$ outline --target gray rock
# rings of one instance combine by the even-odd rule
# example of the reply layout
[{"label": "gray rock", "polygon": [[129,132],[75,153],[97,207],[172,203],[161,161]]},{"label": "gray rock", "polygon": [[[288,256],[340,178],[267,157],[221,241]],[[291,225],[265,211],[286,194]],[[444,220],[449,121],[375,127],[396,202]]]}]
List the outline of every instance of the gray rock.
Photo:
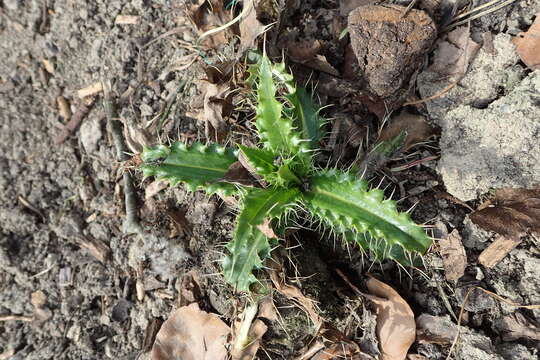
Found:
[{"label": "gray rock", "polygon": [[[507,93],[514,87],[524,75],[522,67],[516,65],[519,59],[515,51],[515,47],[511,42],[511,36],[506,34],[498,34],[493,40],[493,47],[496,53],[490,53],[486,46],[482,47],[476,56],[467,73],[460,82],[444,95],[427,102],[426,104],[430,117],[442,126],[445,121],[445,116],[448,111],[460,105],[466,105],[481,106],[489,103],[498,97],[501,88]],[[422,98],[426,98],[438,93],[448,86],[452,82],[434,70],[432,66],[418,75],[417,84]]]},{"label": "gray rock", "polygon": [[471,221],[469,216],[466,216],[463,222],[464,228],[462,235],[462,241],[464,246],[470,249],[483,250],[489,245],[488,240],[492,237],[490,232],[483,229]]},{"label": "gray rock", "polygon": [[95,120],[84,121],[81,126],[80,131],[80,138],[84,148],[89,155],[97,150],[97,145],[102,136],[102,134],[99,122]]},{"label": "gray rock", "polygon": [[540,182],[540,144],[537,139],[540,132],[540,96],[540,71],[535,71],[526,78],[508,95],[495,101],[485,109],[477,109],[467,105],[462,105],[447,113],[439,122],[442,128],[441,145],[441,157],[438,167],[448,192],[464,201],[471,200],[493,188],[512,187],[530,187]]}]

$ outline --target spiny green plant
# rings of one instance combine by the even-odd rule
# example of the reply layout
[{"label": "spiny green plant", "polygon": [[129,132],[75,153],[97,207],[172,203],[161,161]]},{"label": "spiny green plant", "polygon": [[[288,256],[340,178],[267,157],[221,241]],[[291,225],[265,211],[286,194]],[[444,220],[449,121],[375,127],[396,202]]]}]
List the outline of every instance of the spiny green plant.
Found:
[{"label": "spiny green plant", "polygon": [[[262,147],[247,147],[239,144],[236,149],[198,143],[189,146],[178,141],[170,146],[161,145],[144,149],[141,155],[143,175],[166,180],[172,185],[183,183],[191,190],[203,189],[209,194],[219,193],[224,196],[237,195],[241,203],[233,238],[227,245],[229,253],[223,260],[223,271],[225,279],[240,291],[249,291],[251,285],[257,281],[254,271],[261,268],[271,252],[273,240],[269,238],[269,231],[261,231],[263,223],[282,224],[285,219],[302,209],[337,234],[342,234],[346,242],[358,244],[361,250],[376,260],[392,259],[405,266],[412,266],[430,246],[431,241],[422,228],[411,220],[408,213],[399,213],[393,200],[385,199],[382,189],[370,189],[367,182],[354,176],[352,171],[316,167],[314,157],[323,134],[322,130],[324,121],[308,92],[294,83],[292,75],[286,71],[285,63],[273,64],[263,55],[249,70],[251,82],[257,97],[255,123]],[[241,155],[244,164],[258,175],[265,187],[250,187],[224,181],[224,176]]]}]

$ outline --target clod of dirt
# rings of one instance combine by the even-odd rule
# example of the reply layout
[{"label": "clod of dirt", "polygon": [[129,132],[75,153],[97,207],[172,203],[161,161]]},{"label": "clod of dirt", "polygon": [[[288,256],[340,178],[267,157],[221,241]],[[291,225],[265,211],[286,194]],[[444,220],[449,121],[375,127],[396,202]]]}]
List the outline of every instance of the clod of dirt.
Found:
[{"label": "clod of dirt", "polygon": [[457,326],[450,320],[449,316],[444,317],[438,316],[434,316],[427,314],[422,314],[416,319],[417,333],[417,341],[425,343],[444,344],[451,344],[453,341],[457,332]]},{"label": "clod of dirt", "polygon": [[423,58],[433,43],[437,35],[435,24],[425,12],[418,10],[411,10],[403,17],[405,7],[395,6],[370,5],[359,7],[349,13],[348,26],[353,50],[358,60],[361,72],[360,76],[365,83],[364,86],[370,91],[381,98],[388,98],[407,86],[411,77],[423,62]]},{"label": "clod of dirt", "polygon": [[517,313],[505,316],[496,323],[496,327],[502,334],[503,340],[508,341],[514,341],[521,338],[536,341],[540,341],[540,328],[536,327],[533,323],[522,314],[518,312]]},{"label": "clod of dirt", "polygon": [[514,187],[530,188],[540,182],[540,146],[538,146],[537,135],[540,131],[540,109],[537,95],[540,91],[540,72],[536,71],[523,80],[510,94],[492,103],[485,109],[478,109],[471,106],[462,105],[447,113],[442,121],[441,154],[441,158],[438,167],[448,192],[464,201],[475,199],[479,194],[486,193],[491,188]]}]

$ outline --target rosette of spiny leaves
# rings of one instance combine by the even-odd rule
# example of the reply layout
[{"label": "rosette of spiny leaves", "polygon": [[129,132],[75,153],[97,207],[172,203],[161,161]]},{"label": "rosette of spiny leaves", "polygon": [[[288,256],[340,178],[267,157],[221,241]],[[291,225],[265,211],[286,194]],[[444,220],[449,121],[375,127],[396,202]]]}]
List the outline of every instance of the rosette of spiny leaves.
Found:
[{"label": "rosette of spiny leaves", "polygon": [[[251,285],[257,281],[254,271],[262,268],[265,260],[270,254],[273,241],[268,237],[272,232],[261,230],[263,225],[273,224],[282,219],[290,212],[297,213],[299,206],[337,234],[342,234],[345,240],[359,245],[360,250],[372,256],[375,260],[392,259],[405,266],[415,265],[417,259],[431,246],[431,240],[420,226],[414,223],[407,213],[398,213],[394,200],[384,199],[383,190],[370,189],[366,181],[338,169],[325,169],[316,167],[313,159],[322,136],[323,119],[308,92],[294,83],[292,75],[287,72],[284,64],[272,64],[264,54],[249,70],[256,97],[255,123],[260,141],[260,147],[248,147],[240,145],[235,149],[197,143],[190,146],[178,142],[170,146],[161,145],[144,149],[141,157],[143,161],[142,168],[144,175],[168,180],[172,186],[183,182],[190,190],[203,189],[209,194],[238,195],[241,204],[232,240],[227,245],[228,253],[223,261],[224,278],[239,291],[249,291]],[[229,183],[222,180],[231,165],[236,162],[240,155],[248,162],[251,169],[264,179],[267,186],[258,188]]]}]

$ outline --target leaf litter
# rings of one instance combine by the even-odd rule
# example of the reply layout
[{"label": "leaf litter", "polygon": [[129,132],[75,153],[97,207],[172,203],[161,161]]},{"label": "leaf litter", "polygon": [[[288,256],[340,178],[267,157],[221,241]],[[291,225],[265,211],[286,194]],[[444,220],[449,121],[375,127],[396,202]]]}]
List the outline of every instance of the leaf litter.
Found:
[{"label": "leaf litter", "polygon": [[516,46],[516,51],[524,63],[532,70],[540,69],[540,13],[537,13],[535,21],[530,27],[527,32],[519,33],[512,41]]},{"label": "leaf litter", "polygon": [[367,280],[366,285],[370,294],[363,294],[367,299],[374,303],[377,310],[377,325],[376,330],[380,348],[382,360],[405,360],[410,346],[414,343],[416,335],[416,326],[413,312],[407,302],[390,286],[372,277]]},{"label": "leaf litter", "polygon": [[152,360],[225,360],[228,356],[227,346],[229,337],[231,330],[217,315],[206,312],[200,309],[197,303],[196,303],[176,309],[163,324],[157,335],[152,350]]},{"label": "leaf litter", "polygon": [[520,244],[523,238],[530,234],[538,236],[540,233],[540,188],[530,189],[520,189],[506,188],[497,190],[496,189],[494,198],[481,205],[479,209],[470,215],[472,222],[486,230],[494,232],[498,234],[494,242],[479,255],[479,262],[488,267],[492,267],[496,265],[513,249]]}]

